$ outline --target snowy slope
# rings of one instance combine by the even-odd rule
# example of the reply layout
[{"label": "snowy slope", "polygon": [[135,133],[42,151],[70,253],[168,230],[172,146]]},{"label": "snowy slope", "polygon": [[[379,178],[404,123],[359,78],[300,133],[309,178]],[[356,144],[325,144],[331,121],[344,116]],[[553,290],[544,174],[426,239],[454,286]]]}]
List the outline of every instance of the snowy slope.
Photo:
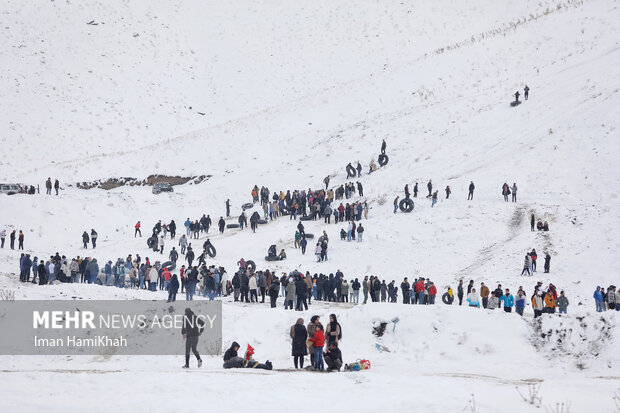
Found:
[{"label": "snowy slope", "polygon": [[[0,65],[1,180],[43,185],[48,176],[62,181],[62,196],[0,196],[0,227],[25,231],[27,252],[41,257],[59,252],[68,256],[91,254],[81,248],[81,232],[95,228],[100,235],[96,256],[101,261],[134,254],[154,258],[143,239],[133,239],[133,224],[141,219],[145,235],[157,220],[181,222],[207,214],[216,219],[224,213],[224,200],[231,198],[235,218],[254,184],[276,190],[319,188],[324,176],[332,174],[332,186],[346,182],[345,164],[362,162],[365,199],[371,207],[362,244],[338,241],[339,225],[309,222],[306,232],[330,235],[330,261],[317,265],[311,247],[305,256],[293,249],[294,224],[285,217],[260,227],[256,234],[234,230],[209,235],[219,254],[212,262],[233,270],[239,257],[254,259],[262,269],[269,244],[287,249],[289,260],[267,268],[329,273],[341,269],[349,279],[374,274],[389,281],[422,275],[431,277],[442,291],[462,278],[515,289],[522,284],[529,294],[537,280],[564,288],[571,300],[570,317],[545,322],[541,331],[563,328],[582,332],[577,316],[588,319],[583,347],[575,332],[569,357],[554,358],[554,343],[532,338],[539,330],[529,319],[437,306],[431,309],[376,305],[337,311],[349,336],[343,344],[346,358],[372,357],[374,369],[367,374],[304,378],[321,393],[336,390],[344,395],[333,402],[363,411],[394,399],[394,410],[416,406],[425,411],[461,410],[473,392],[480,411],[490,411],[503,401],[518,409],[526,408],[513,387],[531,379],[542,380],[548,403],[572,400],[573,411],[612,410],[611,393],[618,390],[616,314],[606,314],[613,333],[596,357],[586,350],[602,322],[592,314],[595,285],[619,284],[615,263],[620,242],[618,139],[620,60],[618,4],[610,1],[481,1],[469,4],[452,0],[406,2],[235,2],[228,4],[198,2],[10,2],[2,10]],[[290,365],[287,332],[297,315],[225,304],[225,340],[253,343],[261,356],[279,365]],[[164,374],[183,386],[196,377],[179,373],[175,357],[148,366],[137,358],[85,359],[70,359],[70,369],[121,371],[117,374],[77,375],[87,378],[82,403],[117,380],[130,382]],[[151,294],[84,286],[23,287],[15,278],[18,253],[0,250],[0,288],[15,289],[17,298],[153,298]],[[8,386],[0,389],[6,407],[20,398],[19,386],[40,379],[60,387],[76,380],[72,374],[52,372],[68,358],[2,357]],[[155,173],[185,176],[212,175],[206,182],[175,187],[175,194],[152,195],[149,187],[123,187],[108,191],[75,189],[77,181],[127,176],[141,179]],[[413,214],[392,214],[392,201],[407,184],[419,183],[422,195],[430,178],[442,198],[432,210],[427,199],[418,199]],[[273,374],[244,377],[223,374],[214,358],[200,374],[226,389],[246,379],[253,385],[289,386],[291,379]],[[377,353],[369,330],[373,319],[401,317],[396,336],[385,338],[393,353]],[[552,273],[519,278],[526,250],[552,253]],[[159,410],[192,409],[165,392],[142,402]],[[390,164],[370,176],[365,174],[369,162],[378,155],[382,137],[387,141]],[[500,194],[503,182],[519,185],[519,203],[504,203]],[[552,225],[548,234],[528,231],[531,211]],[[531,98],[515,109],[507,104],[528,83]],[[258,402],[273,403],[279,395],[247,390]],[[59,410],[67,404],[50,394],[40,401]],[[222,410],[235,410],[228,400],[209,395]],[[475,201],[466,202],[467,184],[476,183]],[[111,401],[123,410],[128,392]],[[324,317],[333,310],[320,305],[312,308]],[[291,399],[308,396],[300,390],[289,389]],[[442,199],[446,184],[454,190],[450,200]],[[40,406],[34,398],[27,406],[30,411]],[[368,403],[368,394],[382,394]]]}]

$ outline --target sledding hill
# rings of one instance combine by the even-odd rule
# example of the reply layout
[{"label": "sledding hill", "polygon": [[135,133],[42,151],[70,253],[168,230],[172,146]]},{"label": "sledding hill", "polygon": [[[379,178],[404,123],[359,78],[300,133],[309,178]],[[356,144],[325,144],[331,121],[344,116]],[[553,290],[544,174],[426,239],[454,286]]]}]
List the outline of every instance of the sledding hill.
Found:
[{"label": "sledding hill", "polygon": [[[342,385],[362,411],[369,406],[366,395],[396,392],[395,405],[411,407],[410,390],[433,383],[426,411],[461,409],[470,393],[497,395],[479,405],[484,412],[506,400],[525,408],[512,387],[544,379],[550,400],[573,399],[579,412],[592,406],[607,412],[617,378],[608,372],[618,362],[610,344],[617,340],[614,315],[594,319],[592,293],[596,285],[619,284],[614,265],[620,243],[618,140],[620,57],[618,4],[610,1],[477,1],[332,2],[328,1],[207,3],[195,0],[163,2],[27,2],[10,0],[2,8],[0,60],[0,114],[2,153],[0,180],[43,185],[47,176],[61,180],[61,196],[0,196],[1,226],[26,232],[26,251],[41,257],[59,252],[68,256],[93,254],[80,248],[82,231],[96,228],[100,236],[96,255],[100,262],[137,253],[157,259],[143,238],[133,238],[133,224],[141,219],[145,236],[156,221],[174,219],[180,228],[187,217],[224,216],[224,200],[231,198],[234,221],[254,184],[276,190],[319,188],[325,175],[332,175],[332,186],[346,182],[345,164],[359,161],[363,166],[364,199],[371,207],[363,243],[339,242],[340,225],[308,222],[305,231],[330,236],[329,262],[316,264],[311,243],[305,256],[293,248],[294,223],[285,217],[261,226],[256,234],[234,230],[210,237],[219,254],[211,262],[233,270],[239,257],[254,259],[262,269],[269,244],[287,249],[289,259],[268,268],[329,273],[341,269],[349,279],[371,275],[400,282],[403,277],[430,276],[442,291],[463,278],[516,289],[521,284],[530,294],[535,281],[552,282],[571,297],[570,316],[536,325],[507,315],[455,308],[415,309],[377,305],[338,311],[347,330],[347,356],[376,358],[377,374],[308,379],[323,392]],[[224,339],[252,342],[260,352],[280,365],[288,360],[286,333],[295,316],[227,304],[229,328]],[[142,179],[156,173],[185,177],[209,175],[203,183],[176,186],[174,194],[151,195],[150,187],[80,190],[77,182],[122,177]],[[133,293],[88,286],[54,286],[44,291],[2,275],[0,287],[14,289],[18,299],[76,295],[85,298],[152,298],[148,292]],[[369,329],[374,317],[387,320],[401,316],[398,334],[384,338],[393,353],[377,353]],[[552,254],[552,273],[519,278],[525,252],[534,249]],[[392,214],[392,200],[417,181],[421,189],[413,214]],[[387,139],[389,165],[367,176],[369,161],[377,157],[382,138]],[[17,251],[0,251],[0,272],[16,273]],[[233,387],[236,379],[219,373],[219,360],[210,360],[208,378]],[[504,203],[500,193],[503,182],[519,185],[519,203]],[[529,232],[530,213],[550,222],[549,233]],[[32,362],[36,369],[51,369],[58,360],[40,363],[7,357],[12,369]],[[528,84],[530,99],[514,109],[508,104]],[[425,189],[430,178],[441,199],[432,209]],[[435,402],[451,389],[459,391],[440,409]],[[145,379],[134,363],[125,382]],[[476,183],[475,200],[466,202],[468,182]],[[601,348],[594,330],[610,330]],[[289,379],[267,378],[275,387],[290,385]],[[82,396],[95,394],[107,379],[102,379]],[[247,379],[258,388],[264,384],[264,375]],[[114,359],[107,365],[125,368],[125,359]],[[443,189],[449,184],[453,195],[446,201]],[[551,372],[558,370],[568,374],[560,380]],[[317,306],[323,317],[333,310]],[[266,403],[268,396],[249,394]],[[350,407],[345,397],[336,405]],[[597,377],[609,378],[602,387]]]}]

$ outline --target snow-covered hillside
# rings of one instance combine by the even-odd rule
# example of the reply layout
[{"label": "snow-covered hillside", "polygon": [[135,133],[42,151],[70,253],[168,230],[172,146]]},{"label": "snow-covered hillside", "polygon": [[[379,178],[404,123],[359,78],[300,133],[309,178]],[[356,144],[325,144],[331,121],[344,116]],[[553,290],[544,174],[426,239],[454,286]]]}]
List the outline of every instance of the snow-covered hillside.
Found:
[{"label": "snow-covered hillside", "polygon": [[[274,190],[320,188],[324,177],[332,175],[331,186],[346,182],[345,164],[362,162],[364,197],[370,207],[363,243],[339,242],[340,225],[307,222],[306,232],[330,235],[329,262],[316,264],[312,246],[304,256],[292,247],[295,224],[285,217],[260,226],[256,234],[235,229],[209,235],[219,254],[213,262],[233,272],[240,257],[255,260],[260,268],[330,274],[341,268],[347,279],[373,274],[389,281],[422,275],[435,281],[441,292],[461,279],[530,291],[538,280],[565,290],[571,301],[569,316],[537,324],[517,317],[459,308],[405,308],[401,304],[358,307],[318,305],[302,315],[338,313],[349,336],[343,344],[346,357],[373,359],[373,369],[365,374],[300,377],[321,395],[338,390],[334,405],[366,411],[384,406],[432,411],[462,409],[474,392],[479,411],[493,411],[506,402],[509,410],[526,408],[513,386],[541,381],[546,403],[573,401],[573,411],[613,411],[612,393],[618,392],[617,315],[608,313],[603,321],[594,315],[593,289],[620,282],[615,266],[620,245],[619,180],[620,58],[618,2],[606,0],[478,1],[335,2],[331,1],[206,3],[199,1],[28,2],[9,0],[1,11],[0,88],[1,161],[0,180],[42,186],[48,176],[61,180],[61,196],[0,196],[0,228],[24,230],[26,252],[42,257],[59,252],[68,256],[94,254],[101,262],[133,254],[159,259],[146,245],[146,238],[133,238],[133,225],[140,219],[146,236],[157,220],[183,222],[209,213],[214,220],[225,214],[224,201],[230,197],[234,221],[255,184]],[[280,396],[286,404],[308,395],[290,385],[292,376],[221,374],[219,359],[210,359],[199,377],[177,373],[178,359],[113,358],[105,361],[77,358],[0,357],[5,365],[0,401],[7,409],[26,396],[19,389],[41,380],[59,389],[80,379],[53,371],[59,369],[119,371],[118,375],[90,375],[79,405],[90,403],[100,386],[166,376],[183,386],[196,379],[218,382],[210,397],[247,379],[250,387],[279,389],[272,394],[243,389],[267,411]],[[279,365],[290,364],[287,334],[297,315],[224,303],[224,340],[255,343],[260,355]],[[72,298],[151,299],[153,294],[87,286],[24,286],[16,279],[18,251],[0,250],[0,287],[15,290],[17,299]],[[77,182],[120,177],[145,178],[153,173],[180,176],[211,175],[204,183],[176,186],[173,194],[152,195],[150,187],[80,190]],[[524,254],[532,248],[552,254],[551,273],[520,278]],[[384,338],[392,353],[379,353],[370,332],[373,320],[401,318],[395,335]],[[418,181],[422,195],[411,214],[392,214],[392,200]],[[155,410],[198,410],[200,405],[183,405],[178,395],[165,392],[144,403]],[[386,139],[389,165],[368,176],[368,162],[378,157],[381,140]],[[268,265],[262,258],[272,243],[288,251],[288,261]],[[81,248],[81,232],[95,228],[100,235],[96,254]],[[503,182],[519,185],[519,203],[505,203],[500,193]],[[550,233],[529,231],[530,213],[550,222]],[[41,401],[55,410],[76,405],[55,398],[51,389]],[[429,178],[441,197],[433,209],[425,196]],[[528,84],[530,98],[514,109],[508,104]],[[558,349],[555,339],[571,329],[570,345]],[[112,402],[124,411],[129,393],[122,393]],[[466,202],[468,182],[476,182],[475,200]],[[232,411],[236,407],[223,398],[213,406]],[[602,344],[595,333],[602,328],[611,330]],[[448,184],[454,192],[448,201],[442,191]],[[31,412],[41,406],[34,398],[27,406]]]}]

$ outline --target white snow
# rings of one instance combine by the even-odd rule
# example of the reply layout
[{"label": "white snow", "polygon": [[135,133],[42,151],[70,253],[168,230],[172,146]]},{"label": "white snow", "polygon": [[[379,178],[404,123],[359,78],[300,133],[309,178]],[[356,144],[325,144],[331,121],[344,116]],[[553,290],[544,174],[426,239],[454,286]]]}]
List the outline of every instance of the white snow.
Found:
[{"label": "white snow", "polygon": [[[370,358],[372,370],[358,373],[323,374],[221,370],[221,358],[208,358],[201,370],[180,371],[181,357],[84,357],[0,356],[0,411],[83,410],[222,411],[292,409],[299,411],[332,410],[461,411],[474,394],[477,411],[541,411],[522,401],[514,386],[526,394],[528,383],[540,383],[543,408],[569,401],[573,412],[614,410],[613,393],[620,394],[617,313],[594,314],[593,292],[596,286],[618,285],[620,144],[618,4],[607,0],[338,2],[320,1],[207,3],[199,1],[28,2],[9,0],[2,9],[0,64],[1,181],[43,185],[47,176],[61,180],[61,196],[0,196],[0,228],[24,230],[26,252],[42,257],[59,252],[67,256],[95,254],[100,263],[130,254],[160,258],[146,248],[146,237],[155,221],[175,219],[181,233],[183,221],[207,213],[216,221],[224,212],[224,201],[230,197],[234,221],[255,184],[272,190],[319,188],[325,175],[332,175],[332,186],[346,182],[345,164],[362,162],[365,198],[371,207],[362,244],[339,241],[340,225],[308,222],[306,232],[330,234],[329,262],[316,264],[310,245],[305,256],[293,248],[294,224],[285,216],[251,231],[226,230],[224,235],[209,234],[219,254],[211,263],[225,266],[231,275],[240,256],[277,271],[344,272],[347,279],[374,274],[389,281],[428,275],[442,292],[462,279],[516,289],[522,284],[529,296],[537,280],[565,290],[571,302],[568,316],[544,317],[538,329],[528,305],[525,317],[440,304],[427,308],[389,304],[357,306],[315,304],[304,314],[224,301],[224,342],[251,343],[259,360],[270,359],[276,368],[292,367],[288,329],[299,316],[338,314],[344,333],[342,348],[344,359]],[[0,250],[0,288],[15,290],[17,299],[165,299],[163,294],[82,285],[34,286],[17,280],[19,251]],[[176,186],[173,194],[152,195],[150,187],[78,190],[76,182],[129,176],[141,179],[157,173],[183,176],[212,175],[205,183]],[[552,254],[551,273],[519,278],[525,252],[537,249],[541,271],[544,251]],[[392,200],[418,181],[421,195],[412,214],[392,214]],[[391,352],[378,352],[371,331],[374,320],[401,320],[381,341]],[[373,175],[366,175],[368,162],[377,157],[382,138],[386,138],[390,163]],[[268,265],[262,258],[272,242],[287,250],[288,261]],[[81,233],[94,227],[100,235],[96,252],[81,249]],[[503,182],[518,184],[519,203],[504,203],[500,193]],[[529,232],[529,213],[550,222],[550,233]],[[514,109],[507,104],[528,83],[531,99]],[[431,178],[441,198],[433,209],[424,197]],[[145,237],[134,239],[132,226],[141,219]],[[466,201],[468,183],[476,183],[475,201]],[[443,199],[446,184],[453,189],[449,200]]]}]

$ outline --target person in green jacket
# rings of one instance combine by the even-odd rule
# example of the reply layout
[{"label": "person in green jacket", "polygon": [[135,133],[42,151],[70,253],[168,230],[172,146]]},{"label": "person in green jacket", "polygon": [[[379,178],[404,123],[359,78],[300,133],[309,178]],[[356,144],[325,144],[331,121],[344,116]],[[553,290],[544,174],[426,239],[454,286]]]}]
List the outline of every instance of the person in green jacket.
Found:
[{"label": "person in green jacket", "polygon": [[566,314],[567,312],[567,308],[569,304],[569,300],[568,299],[565,295],[564,291],[561,291],[560,296],[557,300],[557,303],[559,310],[560,315],[562,313]]}]

